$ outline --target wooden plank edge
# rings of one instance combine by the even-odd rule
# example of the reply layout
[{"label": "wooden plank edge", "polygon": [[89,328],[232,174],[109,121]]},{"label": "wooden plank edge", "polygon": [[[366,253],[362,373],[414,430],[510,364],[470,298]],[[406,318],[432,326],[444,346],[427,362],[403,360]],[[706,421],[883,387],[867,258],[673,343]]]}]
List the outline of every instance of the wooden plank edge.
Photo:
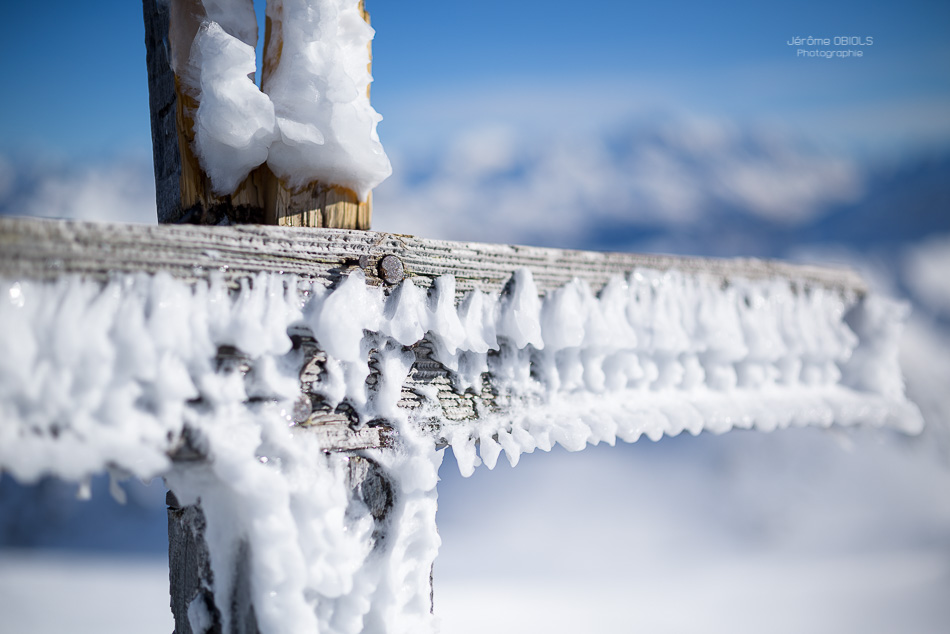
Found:
[{"label": "wooden plank edge", "polygon": [[359,268],[364,271],[370,284],[384,283],[378,267],[384,257],[391,254],[399,259],[407,276],[420,286],[428,287],[438,275],[455,275],[459,293],[475,288],[488,292],[501,292],[516,269],[529,268],[542,295],[576,278],[588,282],[596,292],[614,275],[627,275],[637,268],[712,276],[727,285],[733,277],[753,280],[777,279],[805,287],[816,286],[858,296],[866,294],[866,283],[852,270],[748,258],[728,259],[568,250],[516,245],[456,242],[369,231],[280,227],[253,225],[218,227],[183,225],[133,225],[0,217],[0,276],[49,280],[73,273],[102,281],[118,273],[155,273],[161,270],[185,280],[207,279],[216,273],[231,281],[262,272],[279,272],[330,283]]}]

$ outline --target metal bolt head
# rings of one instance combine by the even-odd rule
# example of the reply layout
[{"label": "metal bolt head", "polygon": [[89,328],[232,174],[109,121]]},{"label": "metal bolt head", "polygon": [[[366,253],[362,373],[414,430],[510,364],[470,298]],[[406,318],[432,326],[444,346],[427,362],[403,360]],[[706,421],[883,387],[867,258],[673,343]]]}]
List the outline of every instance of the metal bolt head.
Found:
[{"label": "metal bolt head", "polygon": [[380,276],[385,283],[389,285],[395,285],[402,281],[405,277],[405,272],[403,264],[397,256],[389,254],[383,257],[380,261],[378,267]]},{"label": "metal bolt head", "polygon": [[296,423],[303,423],[307,421],[312,412],[312,404],[308,395],[304,394],[300,394],[294,403],[292,413],[292,420]]}]

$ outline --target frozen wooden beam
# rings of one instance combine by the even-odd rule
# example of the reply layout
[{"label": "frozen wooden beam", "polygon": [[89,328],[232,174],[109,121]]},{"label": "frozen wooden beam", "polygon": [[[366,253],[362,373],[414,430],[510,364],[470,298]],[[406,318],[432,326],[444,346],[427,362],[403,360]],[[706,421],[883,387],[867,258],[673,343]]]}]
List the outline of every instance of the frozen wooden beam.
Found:
[{"label": "frozen wooden beam", "polygon": [[[408,278],[416,287],[431,288],[437,278],[447,275],[454,277],[458,302],[467,292],[504,293],[518,270],[528,270],[542,296],[577,278],[597,292],[613,277],[628,275],[632,270],[676,271],[709,277],[725,288],[734,280],[778,280],[805,293],[811,288],[829,289],[855,303],[866,291],[862,280],[852,271],[753,259],[722,259],[578,251],[521,246],[452,242],[394,234],[332,229],[282,228],[262,226],[205,227],[190,225],[128,225],[4,218],[0,219],[0,277],[9,280],[24,279],[52,281],[74,277],[105,282],[119,274],[164,273],[190,283],[221,277],[236,289],[241,282],[259,273],[292,274],[331,288],[358,271],[369,285],[382,287],[387,294]],[[449,370],[433,359],[431,342],[413,346],[417,363],[403,388],[402,407],[418,407],[420,393],[435,390],[443,412],[438,428],[475,417],[481,407],[497,412],[490,380],[476,392],[454,390]],[[349,450],[386,445],[393,431],[387,423],[355,429],[346,413],[322,407],[319,398],[312,394],[300,421],[322,435],[327,449]],[[306,358],[301,373],[317,372],[326,355],[308,330],[289,333]],[[250,362],[240,350],[221,349],[218,360],[240,367]],[[191,455],[186,439],[182,439],[170,450],[181,460]],[[437,441],[446,442],[448,431],[436,429]]]},{"label": "frozen wooden beam", "polygon": [[[775,314],[768,319],[805,319],[782,328],[804,328],[801,341],[790,342],[793,357],[810,346],[809,319],[842,321],[848,312],[861,306],[867,288],[853,271],[752,259],[723,259],[577,251],[522,246],[451,242],[394,234],[334,229],[282,228],[252,225],[206,227],[191,225],[127,225],[3,218],[0,222],[0,278],[7,280],[88,280],[105,283],[123,274],[165,274],[191,285],[221,278],[235,293],[259,274],[293,275],[298,280],[335,290],[356,273],[388,299],[405,281],[437,298],[437,280],[447,276],[455,286],[449,309],[454,312],[472,291],[499,298],[499,306],[506,306],[519,273],[530,277],[539,302],[579,281],[596,296],[610,280],[624,279],[636,270],[646,274],[637,283],[648,293],[635,310],[647,312],[638,317],[628,312],[623,319],[646,320],[634,328],[667,328],[661,323],[650,325],[654,319],[682,319],[675,328],[691,328],[698,315],[681,314],[699,300],[691,287],[747,305],[728,309],[747,313],[735,327],[753,329],[743,336],[754,337],[757,302],[794,303],[788,318]],[[401,389],[398,405],[407,411],[428,413],[412,420],[438,444],[451,443],[455,431],[522,411],[535,397],[509,395],[490,370],[474,384],[463,388],[437,352],[437,335],[427,335],[408,347],[415,359]],[[350,451],[391,445],[396,432],[390,421],[381,418],[363,426],[346,403],[331,405],[310,385],[328,371],[326,347],[307,326],[294,326],[288,331],[300,360],[300,396],[293,419],[321,437],[321,444],[327,451]],[[760,416],[766,428],[777,423],[758,410],[743,413],[744,401],[756,398],[755,380],[736,392],[714,386],[708,397],[687,388],[679,392],[684,403],[715,397],[736,410],[721,423],[695,418],[690,431],[697,431],[707,424],[750,425]],[[902,416],[902,395],[885,396],[852,385],[846,389],[849,404],[871,407],[880,422]],[[651,352],[653,343],[629,350],[633,355],[660,356],[677,365],[705,352],[703,346],[719,344],[659,343],[683,347],[683,352]],[[223,345],[217,352],[216,365],[246,374],[256,361],[244,351]],[[176,460],[201,459],[201,453],[185,437],[174,439],[167,449]],[[653,395],[676,389],[681,378],[672,377],[667,388],[630,392],[630,404],[650,409]],[[825,316],[808,298],[818,292],[840,298],[826,310],[841,311]],[[529,359],[532,381],[545,381],[536,375],[547,362],[537,343]],[[835,412],[823,405],[826,394],[819,384],[810,392],[829,423]],[[745,359],[737,357],[726,362],[731,374],[748,372]],[[577,403],[596,394],[577,390],[570,392]],[[652,306],[651,302],[682,302],[687,308]],[[332,319],[346,322],[359,315],[333,314]],[[371,361],[369,382],[376,382],[378,369]],[[853,343],[857,356],[866,344],[860,337]],[[745,352],[753,366],[761,365],[754,352]],[[742,285],[759,283],[748,296]],[[672,278],[649,277],[672,271]],[[793,385],[788,398],[800,398]],[[911,411],[909,429],[917,424]],[[739,293],[728,290],[738,282]],[[674,425],[667,433],[683,431]],[[798,372],[794,365],[782,372]],[[884,373],[900,373],[895,366]]]}]

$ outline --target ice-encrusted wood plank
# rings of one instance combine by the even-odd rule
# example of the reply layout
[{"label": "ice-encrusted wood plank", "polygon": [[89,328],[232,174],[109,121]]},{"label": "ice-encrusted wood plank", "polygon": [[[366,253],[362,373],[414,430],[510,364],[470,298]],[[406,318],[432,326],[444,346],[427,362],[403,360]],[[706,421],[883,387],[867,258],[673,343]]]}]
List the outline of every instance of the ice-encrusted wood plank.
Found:
[{"label": "ice-encrusted wood plank", "polygon": [[[418,286],[428,287],[441,275],[455,276],[459,296],[474,287],[486,292],[502,292],[518,268],[529,268],[542,295],[578,277],[597,291],[614,275],[624,275],[637,268],[701,273],[719,277],[725,285],[733,278],[779,278],[792,285],[827,287],[855,298],[865,292],[861,279],[851,271],[749,259],[730,260],[564,250],[533,247],[439,241],[394,234],[344,230],[255,226],[213,227],[186,225],[128,225],[7,218],[0,219],[0,278],[50,280],[69,275],[104,281],[117,274],[163,272],[187,281],[205,280],[216,274],[231,282],[262,272],[277,272],[296,275],[328,285],[357,270],[364,271],[368,283],[392,288],[407,276]],[[420,405],[419,393],[436,393],[441,407],[440,427],[477,418],[479,410],[497,410],[489,381],[479,390],[457,393],[447,370],[431,357],[431,347],[426,340],[413,347],[417,359],[403,388],[401,407],[412,408]],[[327,449],[344,451],[383,446],[391,442],[393,430],[384,423],[354,430],[345,410],[322,408],[319,398],[308,393],[304,367],[301,378],[305,412],[298,420],[322,436]],[[317,366],[321,353],[308,332],[290,333]],[[177,460],[199,459],[184,437],[172,454]],[[219,351],[219,355],[241,364],[240,351]],[[436,442],[444,442],[446,430],[432,429]]]}]

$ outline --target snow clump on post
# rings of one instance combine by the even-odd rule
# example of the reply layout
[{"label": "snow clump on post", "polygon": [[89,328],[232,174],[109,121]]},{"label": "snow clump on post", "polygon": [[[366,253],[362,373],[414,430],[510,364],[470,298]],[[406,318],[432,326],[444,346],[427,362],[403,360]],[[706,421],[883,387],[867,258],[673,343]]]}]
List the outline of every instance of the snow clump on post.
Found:
[{"label": "snow clump on post", "polygon": [[265,163],[289,189],[300,189],[314,182],[353,190],[361,202],[367,199],[371,190],[391,174],[391,165],[377,135],[377,123],[383,118],[370,106],[368,86],[371,82],[369,46],[375,32],[363,18],[358,0],[271,0],[267,6],[268,28],[261,90],[251,79],[256,69],[254,50],[258,31],[252,3],[245,0],[218,1],[197,0],[198,6],[189,8],[191,16],[199,18],[199,26],[188,54],[187,65],[175,64],[185,90],[196,101],[194,150],[217,195],[231,195],[255,168]]}]

